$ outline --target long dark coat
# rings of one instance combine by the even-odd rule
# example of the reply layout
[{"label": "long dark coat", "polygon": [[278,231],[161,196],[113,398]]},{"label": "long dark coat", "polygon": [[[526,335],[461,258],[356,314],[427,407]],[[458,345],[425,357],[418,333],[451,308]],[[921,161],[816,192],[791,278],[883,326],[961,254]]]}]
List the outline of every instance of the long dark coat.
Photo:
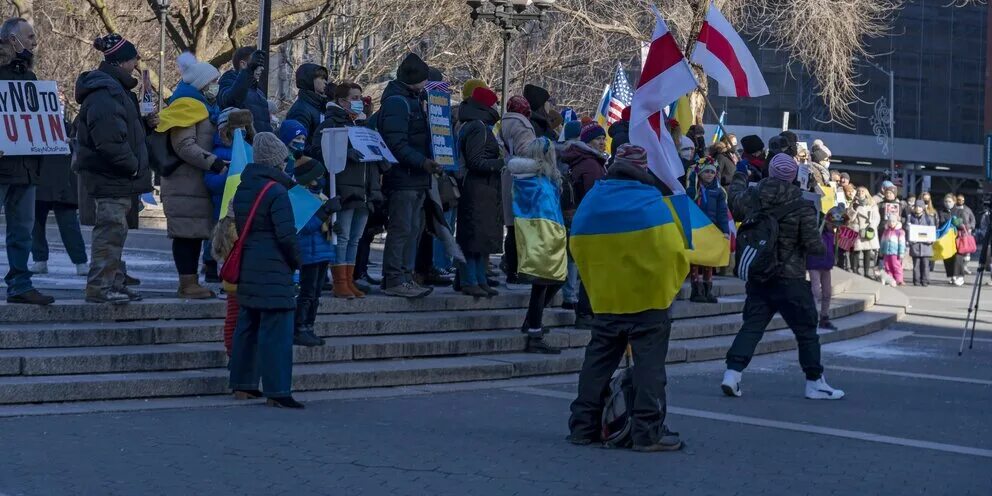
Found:
[{"label": "long dark coat", "polygon": [[462,250],[468,253],[489,254],[501,251],[503,228],[501,201],[501,174],[504,164],[499,145],[491,129],[499,119],[499,115],[494,109],[482,106],[471,99],[460,107],[459,120],[463,123],[459,143],[460,151],[464,157],[465,175],[461,188],[462,196],[459,200],[457,218],[457,241]]}]

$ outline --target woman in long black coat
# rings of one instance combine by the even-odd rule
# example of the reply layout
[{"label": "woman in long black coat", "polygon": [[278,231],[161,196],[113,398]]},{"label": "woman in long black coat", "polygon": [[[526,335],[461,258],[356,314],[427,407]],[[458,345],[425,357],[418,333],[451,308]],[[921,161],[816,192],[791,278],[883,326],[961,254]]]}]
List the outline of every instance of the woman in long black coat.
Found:
[{"label": "woman in long black coat", "polygon": [[497,101],[496,93],[487,88],[477,88],[470,99],[459,108],[459,120],[462,124],[459,142],[460,151],[464,160],[465,176],[463,180],[457,215],[457,242],[465,254],[468,263],[460,271],[461,292],[476,297],[489,297],[497,295],[497,291],[489,286],[486,275],[489,255],[501,250],[503,229],[500,186],[504,161],[500,147],[491,129],[499,120],[499,114],[493,107]]}]

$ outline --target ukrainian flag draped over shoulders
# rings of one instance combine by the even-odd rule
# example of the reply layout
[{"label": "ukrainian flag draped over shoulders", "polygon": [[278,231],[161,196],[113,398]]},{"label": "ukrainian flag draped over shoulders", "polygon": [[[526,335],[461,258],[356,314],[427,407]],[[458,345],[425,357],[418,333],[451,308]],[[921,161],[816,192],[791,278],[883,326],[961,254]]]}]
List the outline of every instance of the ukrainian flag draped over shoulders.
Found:
[{"label": "ukrainian flag draped over shoulders", "polygon": [[675,207],[654,187],[631,180],[607,179],[599,182],[584,198],[573,220],[570,247],[595,314],[630,314],[670,307],[689,271],[685,237],[679,222]]},{"label": "ukrainian flag draped over shoulders", "polygon": [[566,253],[567,235],[560,207],[558,190],[547,176],[513,177],[513,197],[514,225],[518,255],[518,273],[553,281],[565,281],[567,274],[567,257]]},{"label": "ukrainian flag draped over shoulders", "polygon": [[932,259],[936,261],[945,260],[955,256],[957,251],[956,245],[957,233],[950,218],[937,230],[936,235],[937,240],[933,245],[933,254]]}]

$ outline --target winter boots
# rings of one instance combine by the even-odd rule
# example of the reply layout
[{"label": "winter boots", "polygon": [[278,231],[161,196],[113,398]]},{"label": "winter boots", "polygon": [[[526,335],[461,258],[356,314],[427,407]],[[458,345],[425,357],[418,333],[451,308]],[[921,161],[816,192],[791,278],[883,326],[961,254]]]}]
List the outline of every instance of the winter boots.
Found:
[{"label": "winter boots", "polygon": [[[357,295],[352,291],[351,286],[353,283],[348,273],[348,266],[344,265],[333,265],[331,269],[333,284],[333,288],[332,293],[334,297],[339,298],[354,299]],[[363,293],[361,297],[365,297]]]},{"label": "winter boots", "polygon": [[179,275],[179,288],[176,296],[182,299],[210,299],[216,297],[215,293],[209,289],[201,286],[198,279],[198,274],[193,274],[189,275]]},{"label": "winter boots", "polygon": [[712,294],[712,290],[713,286],[712,282],[692,281],[691,284],[691,292],[690,301],[698,303],[718,303],[718,299]]}]

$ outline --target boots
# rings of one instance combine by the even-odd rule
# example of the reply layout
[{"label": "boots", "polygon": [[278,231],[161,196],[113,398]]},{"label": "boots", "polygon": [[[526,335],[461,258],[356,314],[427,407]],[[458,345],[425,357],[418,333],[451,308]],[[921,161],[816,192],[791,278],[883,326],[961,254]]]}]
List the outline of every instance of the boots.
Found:
[{"label": "boots", "polygon": [[702,295],[704,299],[707,303],[718,303],[718,299],[712,294],[713,284],[710,280],[707,282],[702,283]]},{"label": "boots", "polygon": [[353,294],[358,298],[365,298],[365,293],[360,290],[356,285],[354,277],[355,266],[352,264],[344,266],[345,270],[345,277],[349,290]]},{"label": "boots", "polygon": [[529,335],[527,339],[527,343],[525,351],[528,353],[539,354],[550,354],[554,355],[561,354],[561,350],[553,347],[547,344],[540,335],[534,336]]},{"label": "boots", "polygon": [[340,298],[353,299],[356,295],[351,291],[348,279],[346,266],[342,265],[335,265],[331,267],[333,283],[333,297]]},{"label": "boots", "polygon": [[708,301],[705,296],[703,290],[703,283],[699,281],[691,281],[691,292],[690,301],[698,303],[707,303]]},{"label": "boots", "polygon": [[314,331],[314,327],[311,323],[315,317],[318,300],[307,298],[297,298],[296,320],[293,339],[293,344],[299,346],[312,347],[324,344],[323,340],[315,335]]},{"label": "boots", "polygon": [[176,296],[182,299],[210,299],[216,297],[215,292],[203,287],[199,283],[197,273],[190,275],[179,275],[179,288]]}]

